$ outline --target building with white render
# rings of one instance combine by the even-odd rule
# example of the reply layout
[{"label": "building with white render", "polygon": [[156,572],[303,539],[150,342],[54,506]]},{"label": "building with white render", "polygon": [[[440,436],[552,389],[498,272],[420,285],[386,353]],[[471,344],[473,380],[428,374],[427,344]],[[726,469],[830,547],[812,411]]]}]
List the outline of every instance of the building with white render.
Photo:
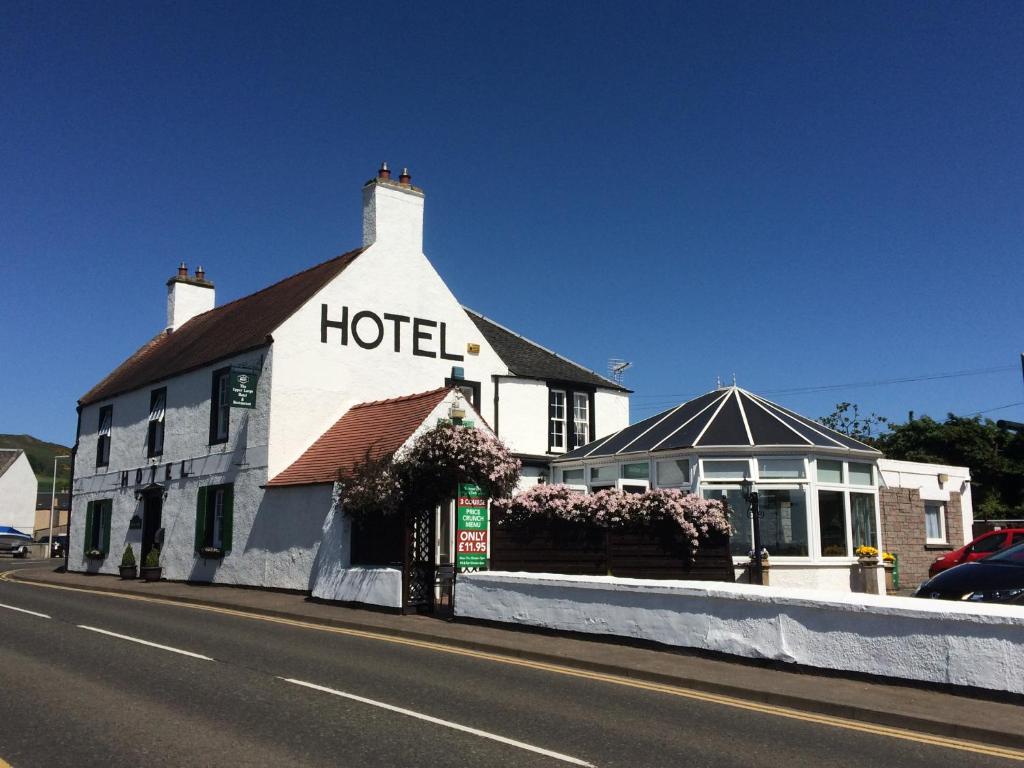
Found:
[{"label": "building with white render", "polygon": [[38,488],[38,482],[24,451],[19,449],[0,449],[0,526],[9,526],[32,536],[35,517],[35,501]]},{"label": "building with white render", "polygon": [[385,167],[363,187],[363,246],[311,267],[244,298],[217,307],[214,287],[201,268],[191,275],[183,264],[167,284],[167,325],[79,400],[68,567],[115,574],[126,544],[140,557],[158,545],[166,578],[308,590],[317,555],[348,563],[348,540],[332,539],[332,552],[319,552],[325,521],[332,504],[333,476],[301,479],[290,467],[358,405],[455,389],[479,418],[523,459],[526,484],[547,474],[548,459],[629,424],[628,389],[532,342],[459,303],[422,252],[424,196],[405,173],[395,182]]}]

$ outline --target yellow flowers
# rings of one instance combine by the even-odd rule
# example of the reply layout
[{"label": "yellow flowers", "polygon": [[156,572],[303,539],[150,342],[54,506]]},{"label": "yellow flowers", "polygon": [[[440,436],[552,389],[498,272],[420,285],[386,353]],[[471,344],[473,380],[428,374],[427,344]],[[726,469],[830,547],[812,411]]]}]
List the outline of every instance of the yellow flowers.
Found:
[{"label": "yellow flowers", "polygon": [[862,545],[855,549],[855,556],[862,558],[873,558],[878,557],[879,551],[875,548],[870,546]]},{"label": "yellow flowers", "polygon": [[891,553],[887,552],[882,552],[882,558],[883,562],[890,563],[894,563],[896,559],[895,555]]}]

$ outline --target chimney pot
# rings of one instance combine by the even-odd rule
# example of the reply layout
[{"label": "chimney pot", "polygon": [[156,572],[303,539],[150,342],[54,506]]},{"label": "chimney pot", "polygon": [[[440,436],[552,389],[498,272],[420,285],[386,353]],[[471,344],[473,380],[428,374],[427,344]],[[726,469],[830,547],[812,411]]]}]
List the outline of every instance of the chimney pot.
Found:
[{"label": "chimney pot", "polygon": [[205,280],[205,271],[202,266],[198,266],[195,273],[196,280]]},{"label": "chimney pot", "polygon": [[390,179],[390,171],[388,167],[387,162],[382,162],[381,166],[378,172],[378,178],[384,180]]},{"label": "chimney pot", "polygon": [[403,170],[399,178],[400,184],[405,185],[409,185],[411,181],[411,176],[409,173],[407,168],[403,168]]},{"label": "chimney pot", "polygon": [[188,277],[188,269],[186,264],[183,260],[178,267],[178,277]]}]

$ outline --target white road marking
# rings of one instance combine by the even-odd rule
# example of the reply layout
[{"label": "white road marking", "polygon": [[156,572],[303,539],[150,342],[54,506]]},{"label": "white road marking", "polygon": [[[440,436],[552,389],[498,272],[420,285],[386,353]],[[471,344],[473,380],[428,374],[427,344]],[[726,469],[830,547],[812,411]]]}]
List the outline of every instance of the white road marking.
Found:
[{"label": "white road marking", "polygon": [[77,625],[79,628],[148,646],[203,660],[214,661],[213,658],[200,654],[156,643],[106,630],[85,625]]},{"label": "white road marking", "polygon": [[41,613],[13,606],[0,603],[0,608],[4,608],[15,611],[27,614],[46,619],[51,619],[52,617],[46,614]]},{"label": "white road marking", "polygon": [[495,734],[441,719],[393,705],[300,680],[285,678],[278,678],[287,682],[352,700],[380,708],[481,737],[489,739],[575,765],[595,768],[592,764],[576,758]]}]

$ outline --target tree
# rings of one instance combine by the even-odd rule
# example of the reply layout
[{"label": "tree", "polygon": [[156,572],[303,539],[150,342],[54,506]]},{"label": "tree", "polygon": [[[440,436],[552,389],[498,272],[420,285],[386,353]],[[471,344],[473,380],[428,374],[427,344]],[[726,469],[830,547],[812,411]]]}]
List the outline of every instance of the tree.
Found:
[{"label": "tree", "polygon": [[1024,435],[1000,428],[992,421],[979,416],[965,417],[948,414],[945,422],[938,422],[927,416],[912,419],[903,424],[888,424],[888,430],[872,443],[889,458],[969,467],[971,471],[975,514],[980,519],[996,519],[1024,516]]},{"label": "tree", "polygon": [[836,403],[833,413],[819,420],[823,425],[862,442],[873,445],[876,438],[876,434],[882,431],[888,422],[886,418],[874,413],[861,417],[858,405],[847,402]]}]

